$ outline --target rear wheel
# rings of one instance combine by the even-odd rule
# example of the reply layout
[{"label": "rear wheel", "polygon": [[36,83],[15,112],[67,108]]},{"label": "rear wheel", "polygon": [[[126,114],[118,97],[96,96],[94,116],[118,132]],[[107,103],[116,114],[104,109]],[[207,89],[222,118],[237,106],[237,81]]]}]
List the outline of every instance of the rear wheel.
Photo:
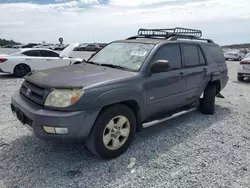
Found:
[{"label": "rear wheel", "polygon": [[24,64],[21,64],[17,65],[14,69],[14,75],[18,77],[23,77],[31,71],[30,67],[28,65]]},{"label": "rear wheel", "polygon": [[206,114],[207,114],[211,115],[215,113],[214,107],[215,105],[216,88],[217,87],[213,84],[209,84],[206,88],[203,94],[203,98],[201,99],[200,106],[201,113]]},{"label": "rear wheel", "polygon": [[134,114],[130,108],[125,105],[119,104],[107,108],[103,111],[101,113],[98,117],[93,127],[86,144],[88,149],[95,155],[101,158],[105,159],[109,159],[117,157],[124,153],[129,147],[134,137],[136,130],[136,119]]}]

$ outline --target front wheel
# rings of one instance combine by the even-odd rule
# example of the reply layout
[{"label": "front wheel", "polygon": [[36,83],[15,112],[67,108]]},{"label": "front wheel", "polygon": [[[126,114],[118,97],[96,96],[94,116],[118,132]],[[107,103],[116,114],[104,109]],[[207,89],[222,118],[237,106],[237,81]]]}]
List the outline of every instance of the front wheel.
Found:
[{"label": "front wheel", "polygon": [[216,90],[216,86],[213,84],[209,84],[206,88],[203,94],[203,98],[201,99],[200,106],[201,113],[205,114],[209,114],[210,115],[214,114],[215,110],[214,111],[215,102]]},{"label": "front wheel", "polygon": [[104,109],[98,117],[87,140],[87,148],[95,155],[101,158],[106,159],[116,158],[122,154],[128,149],[132,142],[136,131],[136,119],[134,114],[130,108],[125,105],[119,104]]}]

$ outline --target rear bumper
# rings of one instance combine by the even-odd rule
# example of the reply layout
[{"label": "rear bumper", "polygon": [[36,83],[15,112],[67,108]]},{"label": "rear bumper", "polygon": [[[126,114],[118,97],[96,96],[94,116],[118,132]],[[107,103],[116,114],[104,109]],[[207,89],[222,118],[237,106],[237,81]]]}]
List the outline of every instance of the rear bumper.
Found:
[{"label": "rear bumper", "polygon": [[11,69],[5,65],[7,64],[3,63],[0,63],[0,72],[5,73],[13,73],[13,70],[9,70]]},{"label": "rear bumper", "polygon": [[[74,112],[66,112],[44,109],[40,108],[21,96],[18,91],[12,95],[11,102],[11,106],[12,112],[15,112],[16,116],[22,123],[30,128],[38,138],[45,140],[62,140],[66,139],[73,140],[85,140],[88,136],[90,132],[96,118],[99,112],[99,110],[78,111]],[[68,133],[64,135],[58,134],[53,134],[45,132],[43,126],[55,127],[66,128],[68,129]]]},{"label": "rear bumper", "polygon": [[244,74],[244,77],[249,77],[250,75],[250,69],[246,69],[242,68],[245,66],[243,65],[239,65],[238,68],[237,72],[239,76],[240,75],[243,76]]}]

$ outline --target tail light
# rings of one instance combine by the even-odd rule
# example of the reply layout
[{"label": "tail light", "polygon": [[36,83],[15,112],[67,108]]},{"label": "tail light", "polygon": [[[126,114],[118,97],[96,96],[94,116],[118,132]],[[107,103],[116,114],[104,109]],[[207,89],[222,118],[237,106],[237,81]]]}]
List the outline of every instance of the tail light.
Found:
[{"label": "tail light", "polygon": [[248,61],[241,61],[240,64],[243,65],[250,64]]},{"label": "tail light", "polygon": [[9,59],[4,58],[0,58],[0,63],[2,63],[8,60]]}]

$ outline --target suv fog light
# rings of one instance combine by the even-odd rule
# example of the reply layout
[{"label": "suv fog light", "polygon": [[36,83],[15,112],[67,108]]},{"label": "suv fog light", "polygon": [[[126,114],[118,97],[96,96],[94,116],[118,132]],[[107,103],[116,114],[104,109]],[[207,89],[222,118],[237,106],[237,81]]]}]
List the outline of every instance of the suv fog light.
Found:
[{"label": "suv fog light", "polygon": [[55,132],[58,134],[68,134],[68,128],[63,128],[55,127]]},{"label": "suv fog light", "polygon": [[55,130],[54,127],[43,126],[43,127],[45,131],[46,132],[51,134],[55,134]]}]

